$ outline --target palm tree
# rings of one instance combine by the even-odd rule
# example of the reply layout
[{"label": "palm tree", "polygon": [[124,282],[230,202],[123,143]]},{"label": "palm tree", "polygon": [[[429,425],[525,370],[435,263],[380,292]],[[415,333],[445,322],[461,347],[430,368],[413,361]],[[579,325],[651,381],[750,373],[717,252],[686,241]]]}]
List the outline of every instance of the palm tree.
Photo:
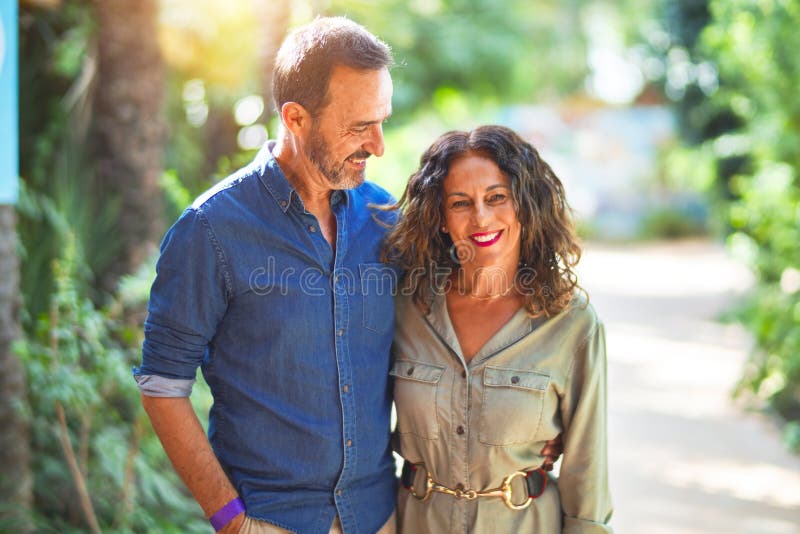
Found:
[{"label": "palm tree", "polygon": [[103,196],[119,201],[119,218],[117,222],[119,253],[106,273],[101,273],[101,283],[108,290],[113,289],[119,277],[134,270],[146,259],[163,231],[160,180],[162,169],[162,153],[166,130],[162,117],[162,104],[165,78],[162,57],[155,37],[158,8],[156,0],[122,0],[108,1],[96,0],[94,4],[97,26],[98,57],[94,91],[92,136],[91,142],[96,160],[96,177]]}]

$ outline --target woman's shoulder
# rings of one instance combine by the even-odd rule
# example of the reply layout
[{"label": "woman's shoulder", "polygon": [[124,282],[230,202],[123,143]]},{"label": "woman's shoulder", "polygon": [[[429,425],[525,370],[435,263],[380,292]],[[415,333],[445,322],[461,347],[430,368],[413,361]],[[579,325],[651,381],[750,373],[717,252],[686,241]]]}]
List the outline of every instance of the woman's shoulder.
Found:
[{"label": "woman's shoulder", "polygon": [[411,292],[400,289],[395,296],[395,316],[397,321],[407,321],[413,319],[422,319],[430,309],[429,305],[427,312],[417,301]]},{"label": "woman's shoulder", "polygon": [[589,294],[584,291],[575,291],[572,299],[567,307],[559,314],[553,318],[553,322],[557,324],[561,328],[573,332],[576,338],[583,339],[591,335],[600,327],[602,327],[602,322],[595,309],[590,302]]}]

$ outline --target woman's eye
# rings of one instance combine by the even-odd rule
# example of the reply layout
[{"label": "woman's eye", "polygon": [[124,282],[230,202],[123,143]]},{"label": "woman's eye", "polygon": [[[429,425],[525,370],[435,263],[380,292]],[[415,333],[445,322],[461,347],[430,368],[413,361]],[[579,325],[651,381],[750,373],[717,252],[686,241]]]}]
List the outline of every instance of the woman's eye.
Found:
[{"label": "woman's eye", "polygon": [[468,206],[468,202],[464,200],[459,200],[461,201],[456,201],[452,203],[451,207],[456,208],[464,207]]},{"label": "woman's eye", "polygon": [[497,193],[499,194],[490,195],[489,201],[492,202],[500,202],[506,199],[506,195]]}]

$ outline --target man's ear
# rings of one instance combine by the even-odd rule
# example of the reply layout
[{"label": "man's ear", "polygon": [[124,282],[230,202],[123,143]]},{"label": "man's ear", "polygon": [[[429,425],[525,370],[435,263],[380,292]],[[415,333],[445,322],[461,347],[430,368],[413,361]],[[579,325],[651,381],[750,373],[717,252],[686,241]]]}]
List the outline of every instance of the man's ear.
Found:
[{"label": "man's ear", "polygon": [[281,108],[281,114],[282,122],[293,135],[302,135],[307,131],[310,126],[311,121],[311,117],[307,110],[301,104],[294,102],[285,102]]}]

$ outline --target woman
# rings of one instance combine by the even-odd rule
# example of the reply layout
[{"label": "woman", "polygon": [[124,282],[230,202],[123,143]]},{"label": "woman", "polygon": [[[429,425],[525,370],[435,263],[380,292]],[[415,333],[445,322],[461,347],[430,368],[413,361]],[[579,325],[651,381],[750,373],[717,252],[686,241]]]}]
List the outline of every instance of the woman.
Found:
[{"label": "woman", "polygon": [[[405,213],[386,241],[386,258],[406,271],[398,301],[392,374],[397,412],[396,449],[406,460],[398,504],[399,527],[407,533],[436,532],[612,532],[607,525],[612,509],[608,490],[606,448],[606,385],[604,329],[572,271],[581,255],[561,182],[532,146],[504,126],[483,126],[471,132],[449,132],[440,137],[422,156],[419,169],[411,178],[398,205]],[[551,479],[543,469],[542,445],[563,433],[564,451],[559,480]]]}]

